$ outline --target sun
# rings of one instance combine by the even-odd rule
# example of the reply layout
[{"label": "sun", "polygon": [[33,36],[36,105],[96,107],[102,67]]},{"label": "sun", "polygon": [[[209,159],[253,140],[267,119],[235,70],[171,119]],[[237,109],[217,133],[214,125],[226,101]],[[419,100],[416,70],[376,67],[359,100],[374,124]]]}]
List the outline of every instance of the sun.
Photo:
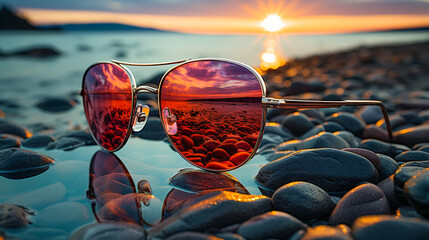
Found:
[{"label": "sun", "polygon": [[275,14],[270,14],[261,24],[261,26],[267,31],[272,32],[276,32],[280,31],[284,26],[285,28],[285,24],[281,18],[281,17]]}]

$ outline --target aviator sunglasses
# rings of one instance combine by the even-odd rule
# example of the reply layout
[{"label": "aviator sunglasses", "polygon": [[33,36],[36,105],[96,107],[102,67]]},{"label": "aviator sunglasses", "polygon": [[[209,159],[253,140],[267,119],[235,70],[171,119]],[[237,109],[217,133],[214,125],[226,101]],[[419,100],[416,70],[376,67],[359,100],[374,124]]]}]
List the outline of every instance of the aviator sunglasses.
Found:
[{"label": "aviator sunglasses", "polygon": [[[238,168],[251,159],[256,152],[261,141],[266,121],[267,108],[297,109],[302,108],[329,108],[347,106],[375,105],[380,107],[383,113],[390,140],[393,138],[386,109],[380,101],[370,100],[353,100],[331,101],[302,100],[282,99],[267,97],[265,83],[257,71],[243,63],[226,59],[214,59],[210,58],[157,63],[132,63],[113,60],[109,62],[99,62],[89,67],[84,74],[81,93],[86,117],[92,136],[100,147],[110,152],[116,151],[122,148],[128,139],[132,131],[141,131],[146,122],[150,111],[149,106],[137,104],[137,94],[142,93],[157,94],[160,119],[167,136],[176,151],[189,163],[201,169],[212,171],[228,171]],[[148,86],[137,86],[131,71],[125,66],[159,66],[162,65],[175,65],[162,76],[158,88]]]}]

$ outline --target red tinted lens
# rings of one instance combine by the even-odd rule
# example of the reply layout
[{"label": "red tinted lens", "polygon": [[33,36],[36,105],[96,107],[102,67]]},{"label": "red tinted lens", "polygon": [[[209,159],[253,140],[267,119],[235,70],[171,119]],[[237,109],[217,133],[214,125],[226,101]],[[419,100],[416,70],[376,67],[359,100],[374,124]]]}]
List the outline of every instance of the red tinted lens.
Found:
[{"label": "red tinted lens", "polygon": [[252,71],[245,67],[237,64],[223,61],[204,60],[187,63],[176,67],[165,76],[160,89],[160,105],[161,115],[166,131],[177,150],[192,164],[201,168],[209,170],[229,170],[244,164],[249,158],[255,149],[260,134],[263,115],[262,101],[262,88],[257,76]]},{"label": "red tinted lens", "polygon": [[132,111],[132,88],[130,78],[126,72],[120,67],[116,65],[108,63],[103,63],[92,66],[87,72],[84,77],[83,88],[83,99],[86,117],[91,131],[97,143],[107,150],[112,151],[118,150],[123,144],[127,136],[127,132],[131,117]]}]

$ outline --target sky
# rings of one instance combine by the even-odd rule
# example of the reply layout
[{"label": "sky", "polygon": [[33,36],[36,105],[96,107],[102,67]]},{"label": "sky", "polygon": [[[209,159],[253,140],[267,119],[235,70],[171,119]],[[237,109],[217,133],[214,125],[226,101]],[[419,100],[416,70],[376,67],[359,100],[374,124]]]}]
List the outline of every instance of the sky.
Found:
[{"label": "sky", "polygon": [[53,0],[0,0],[0,4],[6,4],[17,9],[36,25],[47,24],[78,23],[93,22],[114,22],[174,31],[207,34],[232,33],[255,34],[265,32],[260,23],[270,14],[277,14],[283,19],[285,26],[282,30],[283,32],[308,34],[317,33],[338,33],[429,26],[429,0],[73,0],[69,1]]}]

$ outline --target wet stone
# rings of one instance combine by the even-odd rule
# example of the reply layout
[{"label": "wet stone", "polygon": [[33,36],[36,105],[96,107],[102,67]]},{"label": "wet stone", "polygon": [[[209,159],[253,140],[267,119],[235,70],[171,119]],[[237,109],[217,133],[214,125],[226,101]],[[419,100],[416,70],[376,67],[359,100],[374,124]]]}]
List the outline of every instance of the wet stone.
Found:
[{"label": "wet stone", "polygon": [[346,194],[337,205],[331,215],[329,219],[329,224],[332,225],[345,224],[351,226],[352,224],[358,217],[366,215],[389,214],[390,210],[389,204],[383,192],[380,188],[375,185],[370,183],[366,183],[359,186],[353,189]]},{"label": "wet stone", "polygon": [[334,132],[334,135],[342,138],[353,148],[357,148],[359,144],[359,142],[356,138],[351,132],[345,131],[336,131],[338,132]]},{"label": "wet stone", "polygon": [[246,239],[252,240],[267,239],[287,239],[293,235],[296,232],[302,229],[306,229],[308,227],[300,221],[294,217],[286,213],[277,211],[273,211],[260,215],[256,216],[248,220],[241,225],[238,230],[237,233],[242,236]]},{"label": "wet stone", "polygon": [[322,132],[314,136],[303,140],[302,142],[294,140],[288,141],[283,143],[279,145],[278,149],[279,151],[292,150],[296,151],[297,150],[307,149],[322,148],[334,148],[338,149],[347,148],[351,146],[342,138],[331,133],[327,132]]},{"label": "wet stone", "polygon": [[14,148],[12,147],[19,148],[21,145],[21,141],[18,139],[17,138],[4,136],[5,137],[0,137],[0,150],[6,149],[9,148]]},{"label": "wet stone", "polygon": [[394,175],[394,179],[395,189],[394,188],[396,200],[397,199],[403,203],[406,204],[408,203],[405,197],[403,188],[404,188],[405,183],[412,177],[416,175],[427,168],[429,168],[429,161],[422,161],[418,162],[409,162],[402,165],[397,170]]},{"label": "wet stone", "polygon": [[54,160],[51,158],[42,154],[18,148],[9,148],[0,151],[0,175],[7,178],[12,179],[19,179],[31,177],[40,174],[49,169],[49,166],[54,163]]},{"label": "wet stone", "polygon": [[131,239],[146,239],[146,234],[144,228],[134,224],[130,224],[121,222],[116,222],[114,223],[95,223],[79,228],[70,238],[70,240],[97,240],[110,239],[114,240]]},{"label": "wet stone", "polygon": [[350,113],[345,112],[341,112],[335,114],[330,118],[327,120],[338,123],[342,126],[348,131],[353,133],[356,136],[361,136],[365,128],[365,123],[361,120],[352,114]]},{"label": "wet stone", "polygon": [[[86,143],[79,139],[70,137],[63,137],[54,142],[51,143],[55,144],[55,148],[58,149],[66,151],[69,151],[85,145],[85,144]],[[49,142],[47,146],[51,145],[50,144]]]},{"label": "wet stone", "polygon": [[330,197],[323,189],[313,184],[305,182],[292,182],[276,190],[272,197],[273,205],[275,210],[286,212],[301,220],[319,219],[330,214],[335,206]]},{"label": "wet stone", "polygon": [[343,232],[341,228],[324,225],[319,225],[321,226],[317,226],[309,228],[308,228],[305,234],[300,240],[323,240],[321,239],[330,240],[351,240],[353,239],[350,235]]},{"label": "wet stone", "polygon": [[298,181],[303,181],[315,184],[329,193],[342,193],[351,189],[364,181],[376,183],[378,180],[378,174],[374,166],[367,159],[356,154],[340,150],[326,148],[328,149],[320,149],[304,150],[296,152],[281,159],[267,164],[262,167],[257,174],[256,179],[263,187],[274,190],[288,183]]},{"label": "wet stone", "polygon": [[378,155],[380,160],[379,179],[381,180],[386,178],[390,176],[395,173],[399,166],[399,164],[392,158],[386,155],[382,154],[376,154]]},{"label": "wet stone", "polygon": [[24,207],[10,204],[0,204],[0,228],[19,228],[27,226],[27,224],[31,223],[27,218],[28,215],[34,215],[34,213],[28,209]]},{"label": "wet stone", "polygon": [[406,151],[396,156],[395,159],[398,162],[402,162],[419,161],[425,161],[429,160],[429,153],[428,153],[421,151]]},{"label": "wet stone", "polygon": [[256,195],[246,195],[224,191],[220,191],[214,195],[202,201],[196,203],[183,209],[160,223],[149,231],[149,237],[154,238],[165,238],[176,233],[186,231],[203,231],[209,228],[222,228],[233,224],[242,222],[252,217],[272,210],[271,199],[264,196]]},{"label": "wet stone", "polygon": [[380,171],[381,165],[380,161],[380,157],[375,153],[369,150],[360,148],[346,148],[341,150],[346,151],[354,153],[366,158],[368,160],[372,163],[377,170],[378,171]]},{"label": "wet stone", "polygon": [[45,147],[51,142],[55,141],[54,137],[50,135],[35,135],[31,137],[21,142],[24,147],[34,148]]},{"label": "wet stone", "polygon": [[60,136],[59,135],[58,139],[65,138],[74,138],[79,140],[85,143],[85,145],[96,145],[96,144],[93,138],[89,132],[84,130],[76,130],[74,131],[68,131]]},{"label": "wet stone", "polygon": [[303,134],[309,130],[314,126],[306,115],[298,113],[294,113],[294,114],[289,115],[283,120],[282,125],[291,131],[295,136],[299,136]]},{"label": "wet stone", "polygon": [[139,132],[134,132],[134,135],[138,136],[140,138],[152,140],[163,140],[166,136],[160,119],[156,117],[149,117],[145,126],[143,130]]},{"label": "wet stone", "polygon": [[367,140],[363,140],[359,145],[359,148],[361,148],[369,150],[373,152],[382,154],[387,155],[391,157],[395,157],[398,153],[397,149],[391,144],[379,140],[371,139],[365,139]]},{"label": "wet stone", "polygon": [[32,135],[29,130],[19,125],[9,121],[8,120],[0,119],[0,133],[3,134],[11,134],[25,139],[26,138],[31,137]]},{"label": "wet stone", "polygon": [[354,223],[352,228],[353,238],[356,240],[366,240],[387,239],[391,240],[416,239],[426,239],[429,234],[429,222],[420,219],[403,217],[399,218],[394,216],[382,215],[378,215],[376,216],[364,216],[357,219]]},{"label": "wet stone", "polygon": [[421,143],[429,142],[429,125],[420,125],[422,126],[413,127],[401,130],[394,133],[394,137],[393,142],[403,144],[409,147],[411,147],[416,144]]},{"label": "wet stone", "polygon": [[408,201],[416,210],[419,214],[429,219],[429,190],[428,192],[429,186],[429,170],[427,169],[422,171],[407,181],[404,186],[404,192],[406,197]]},{"label": "wet stone", "polygon": [[36,104],[36,108],[37,107],[42,110],[49,112],[62,112],[67,111],[73,108],[77,103],[75,100],[66,98],[56,97],[50,97],[52,98],[47,98],[42,100]]},{"label": "wet stone", "polygon": [[335,122],[325,122],[323,125],[326,131],[328,132],[332,132],[332,133],[334,132],[341,131],[345,130],[344,127],[343,127],[339,124]]}]

